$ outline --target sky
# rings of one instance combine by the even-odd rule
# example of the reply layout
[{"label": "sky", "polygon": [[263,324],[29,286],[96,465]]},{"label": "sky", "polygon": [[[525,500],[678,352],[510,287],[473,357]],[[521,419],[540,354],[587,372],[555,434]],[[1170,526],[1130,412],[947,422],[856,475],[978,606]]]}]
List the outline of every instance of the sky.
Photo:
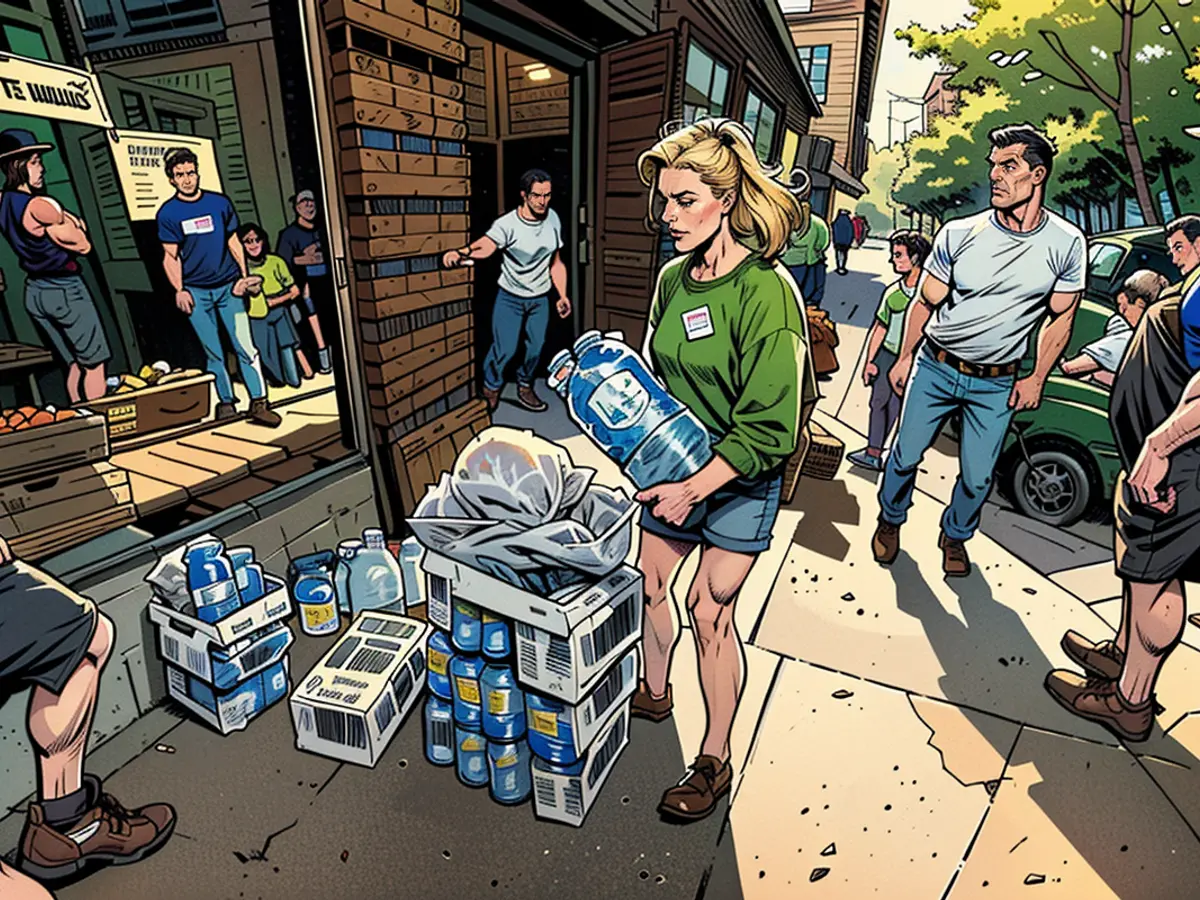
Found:
[{"label": "sky", "polygon": [[[869,139],[879,147],[887,146],[888,139],[889,92],[908,97],[921,97],[938,67],[936,60],[915,60],[909,54],[908,45],[894,36],[896,30],[916,22],[927,28],[949,27],[959,23],[971,7],[965,0],[890,0],[880,58],[871,118],[868,125]],[[910,104],[895,103],[892,109],[895,120],[892,124],[893,139],[899,141],[903,135],[903,121],[920,115],[920,109]],[[910,135],[918,123],[908,125]]]}]

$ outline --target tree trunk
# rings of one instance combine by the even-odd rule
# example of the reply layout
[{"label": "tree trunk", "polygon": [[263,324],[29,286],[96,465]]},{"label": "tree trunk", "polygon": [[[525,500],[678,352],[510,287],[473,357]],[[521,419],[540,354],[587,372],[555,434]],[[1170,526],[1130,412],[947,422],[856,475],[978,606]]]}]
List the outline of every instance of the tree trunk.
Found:
[{"label": "tree trunk", "polygon": [[1162,173],[1169,201],[1173,215],[1177,217],[1182,215],[1182,208],[1179,203],[1173,170],[1165,155],[1169,148],[1163,148],[1164,152],[1161,164]]},{"label": "tree trunk", "polygon": [[1116,118],[1120,131],[1122,148],[1130,165],[1131,178],[1140,208],[1147,225],[1161,225],[1161,216],[1150,187],[1141,150],[1133,123],[1133,117],[1130,60],[1132,51],[1134,19],[1133,2],[1122,2],[1122,32],[1121,47],[1115,59],[1119,81],[1118,106],[1116,112]]}]

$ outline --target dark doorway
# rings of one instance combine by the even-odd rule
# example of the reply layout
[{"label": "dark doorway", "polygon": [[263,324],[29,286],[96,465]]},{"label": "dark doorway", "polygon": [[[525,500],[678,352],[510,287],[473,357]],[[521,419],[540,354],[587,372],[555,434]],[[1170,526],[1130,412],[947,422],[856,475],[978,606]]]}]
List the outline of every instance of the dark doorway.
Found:
[{"label": "dark doorway", "polygon": [[[471,161],[470,238],[474,241],[485,234],[501,211],[498,178],[498,147],[496,143],[468,142],[467,149]],[[492,315],[500,270],[500,257],[497,255],[476,263],[474,269],[474,292],[473,296],[475,363],[477,393],[483,389],[483,364],[492,342]]]}]

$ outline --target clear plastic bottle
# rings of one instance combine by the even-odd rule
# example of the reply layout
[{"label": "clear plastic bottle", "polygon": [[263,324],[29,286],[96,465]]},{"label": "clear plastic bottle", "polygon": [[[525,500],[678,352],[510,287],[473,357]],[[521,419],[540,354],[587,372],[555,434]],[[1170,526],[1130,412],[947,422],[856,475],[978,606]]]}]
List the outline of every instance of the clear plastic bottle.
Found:
[{"label": "clear plastic bottle", "polygon": [[487,751],[489,774],[490,794],[495,801],[504,805],[515,805],[526,802],[532,791],[531,755],[527,743],[523,740],[511,742],[500,742],[488,740]]},{"label": "clear plastic bottle", "polygon": [[488,786],[489,776],[487,754],[487,742],[480,732],[458,725],[455,730],[456,738],[456,751],[457,773],[459,780],[469,787],[481,788]]},{"label": "clear plastic bottle", "polygon": [[334,575],[334,583],[338,608],[341,613],[349,614],[351,610],[351,586],[350,581],[353,563],[359,553],[365,548],[365,544],[359,539],[347,539],[339,543],[336,550],[337,560]]},{"label": "clear plastic bottle", "polygon": [[399,561],[387,548],[383,531],[378,529],[368,529],[363,532],[363,549],[358,551],[351,565],[350,604],[350,615],[355,618],[363,610],[381,610],[402,615],[406,612],[403,588],[403,577]]},{"label": "clear plastic bottle", "polygon": [[485,666],[480,676],[480,686],[482,698],[482,724],[485,735],[492,740],[513,741],[523,737],[526,730],[526,718],[524,694],[518,686],[514,672],[510,666],[492,663]]},{"label": "clear plastic bottle", "polygon": [[453,720],[453,710],[451,704],[432,694],[425,704],[424,717],[425,756],[433,765],[444,766],[454,765],[455,760],[455,728]]},{"label": "clear plastic bottle", "polygon": [[185,550],[185,560],[189,591],[196,608],[196,616],[203,621],[213,623],[222,619],[239,609],[241,605],[233,568],[221,542],[215,539],[191,544]]},{"label": "clear plastic bottle", "polygon": [[415,537],[408,537],[401,543],[400,562],[404,585],[404,594],[406,609],[424,604],[425,598],[423,587],[425,577],[420,565],[425,550]]},{"label": "clear plastic bottle", "polygon": [[261,566],[254,562],[254,550],[250,547],[230,548],[227,552],[235,573],[235,577],[242,605],[248,605],[260,599],[265,593],[265,580]]}]

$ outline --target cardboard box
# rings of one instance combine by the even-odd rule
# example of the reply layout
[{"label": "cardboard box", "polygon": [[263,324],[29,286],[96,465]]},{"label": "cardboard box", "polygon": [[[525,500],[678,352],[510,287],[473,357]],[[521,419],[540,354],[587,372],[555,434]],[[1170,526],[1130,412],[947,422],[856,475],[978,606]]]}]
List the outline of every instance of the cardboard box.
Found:
[{"label": "cardboard box", "polygon": [[207,623],[192,615],[178,611],[155,598],[149,605],[149,616],[152,622],[162,627],[174,622],[179,627],[176,632],[182,634],[190,630],[194,641],[205,640],[215,648],[227,648],[244,638],[261,631],[268,626],[289,617],[292,612],[292,605],[286,585],[283,581],[270,575],[264,575],[267,593],[258,600],[213,623]]},{"label": "cardboard box", "polygon": [[365,611],[309,673],[292,694],[290,705],[298,749],[373,768],[419,699],[423,687],[429,625],[416,619],[379,611]]},{"label": "cardboard box", "polygon": [[612,771],[619,757],[629,743],[629,717],[631,701],[626,700],[620,708],[602,727],[595,743],[580,762],[570,767],[557,767],[534,756],[532,764],[533,793],[535,814],[542,819],[561,822],[577,827],[581,826]]},{"label": "cardboard box", "polygon": [[833,480],[836,476],[844,455],[845,447],[842,441],[828,432],[816,422],[809,422],[809,438],[806,455],[800,471],[802,475],[825,480]]},{"label": "cardboard box", "polygon": [[30,534],[132,503],[132,491],[128,472],[104,461],[68,469],[58,473],[14,482],[0,486],[0,535],[10,539]]},{"label": "cardboard box", "polygon": [[170,664],[166,665],[168,692],[173,699],[202,721],[224,735],[244,729],[251,721],[286,695],[288,688],[288,660],[286,656],[265,670],[223,691],[217,690],[181,669]]},{"label": "cardboard box", "polygon": [[523,687],[575,706],[594,689],[616,661],[641,638],[643,601],[643,575],[626,564],[597,583],[574,586],[544,597],[450,559],[428,548],[421,563],[427,576],[426,595],[429,621],[447,631],[451,604],[460,600],[514,622],[518,679]]},{"label": "cardboard box", "polygon": [[[529,732],[556,738],[566,735],[563,723],[564,718],[570,729],[574,759],[578,760],[595,741],[601,728],[615,709],[633,696],[638,686],[640,650],[635,646],[614,666],[580,704],[574,706],[564,705],[564,709],[556,715],[547,710],[535,708],[530,702],[533,692],[526,692],[526,719]],[[531,750],[536,741],[530,740]]]},{"label": "cardboard box", "polygon": [[208,372],[195,376],[120,394],[115,394],[85,402],[89,408],[106,416],[111,439],[117,441],[158,431],[185,426],[204,420],[211,412],[212,384],[216,378]]},{"label": "cardboard box", "polygon": [[104,416],[95,414],[89,410],[79,410],[80,415],[65,420],[0,434],[0,483],[32,479],[108,459],[110,455],[109,434]]},{"label": "cardboard box", "polygon": [[219,690],[228,690],[239,682],[259,673],[283,658],[294,641],[294,634],[286,624],[278,622],[248,636],[227,647],[219,647],[212,644],[207,637],[198,634],[191,628],[171,619],[158,626],[159,654],[163,660],[183,669],[191,675]]}]

